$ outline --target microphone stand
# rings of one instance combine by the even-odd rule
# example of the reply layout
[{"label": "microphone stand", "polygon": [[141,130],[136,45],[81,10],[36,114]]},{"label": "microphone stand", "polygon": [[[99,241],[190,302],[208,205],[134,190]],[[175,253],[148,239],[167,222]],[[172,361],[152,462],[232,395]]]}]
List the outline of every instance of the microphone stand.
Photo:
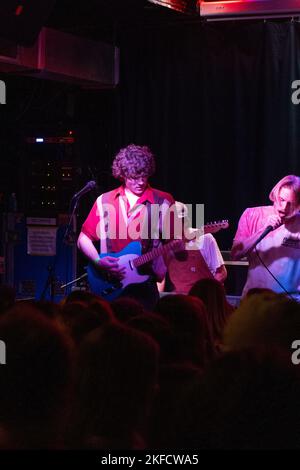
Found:
[{"label": "microphone stand", "polygon": [[[54,301],[55,285],[57,284],[57,280],[55,274],[55,270],[54,266],[49,265],[47,268],[48,272],[49,273],[41,295],[40,300],[44,301],[45,299],[48,288],[50,288],[50,299],[52,303]],[[62,243],[68,244],[70,245],[75,242],[74,231],[71,232],[71,227],[74,215],[78,205],[79,198],[76,198],[74,203],[72,212],[69,218],[68,224],[65,231],[62,241]],[[71,205],[73,204],[74,196],[71,201]]]},{"label": "microphone stand", "polygon": [[[63,237],[62,242],[68,245],[71,245],[75,243],[75,234],[72,228],[73,219],[77,209],[79,200],[82,195],[77,193],[71,198],[70,208],[72,208],[71,214],[69,218],[67,226]],[[54,296],[55,286],[57,282],[55,275],[53,266],[48,266],[48,271],[49,273],[42,293],[40,299],[44,300],[48,288],[50,287],[50,296],[52,303],[54,300]],[[64,288],[87,276],[87,274],[83,274],[83,275],[73,281],[67,283],[61,286],[61,288],[64,287]]]},{"label": "microphone stand", "polygon": [[[75,214],[77,209],[78,205],[79,198],[75,198],[75,200],[73,195],[70,206],[71,206],[71,208],[73,203],[73,208],[71,214],[69,218],[68,224],[65,231],[63,238],[63,242],[67,244],[71,244],[75,242],[74,231],[71,232],[71,227],[73,220]],[[73,202],[74,200],[74,204]]]},{"label": "microphone stand", "polygon": [[71,244],[75,242],[74,231],[71,236],[71,225],[73,221],[73,218],[77,209],[79,199],[86,193],[96,188],[96,186],[97,186],[95,181],[91,181],[86,184],[84,188],[83,188],[72,197],[70,205],[70,209],[71,208],[73,204],[73,207],[69,220],[63,239],[63,242]]},{"label": "microphone stand", "polygon": [[48,275],[43,291],[40,297],[40,300],[43,301],[45,300],[46,293],[48,289],[49,287],[50,289],[50,299],[52,303],[54,300],[55,286],[57,282],[54,271],[54,267],[50,265],[47,268],[49,274]]},{"label": "microphone stand", "polygon": [[[71,200],[70,207],[71,208],[72,206],[72,210],[63,238],[63,243],[69,244],[71,245],[76,242],[75,241],[75,234],[73,230],[72,229],[72,223],[78,207],[78,203],[80,199],[81,196],[78,196],[74,195]],[[70,286],[74,284],[78,281],[83,279],[87,277],[87,273],[85,273],[71,281],[61,285],[61,289],[65,289]]]}]

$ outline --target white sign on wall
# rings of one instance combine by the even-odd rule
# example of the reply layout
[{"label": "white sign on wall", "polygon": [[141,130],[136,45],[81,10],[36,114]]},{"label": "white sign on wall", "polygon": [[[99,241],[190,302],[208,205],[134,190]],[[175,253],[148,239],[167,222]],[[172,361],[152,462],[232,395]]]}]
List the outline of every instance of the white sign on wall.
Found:
[{"label": "white sign on wall", "polygon": [[57,227],[33,227],[29,226],[27,229],[27,255],[46,256],[56,256],[56,243]]}]

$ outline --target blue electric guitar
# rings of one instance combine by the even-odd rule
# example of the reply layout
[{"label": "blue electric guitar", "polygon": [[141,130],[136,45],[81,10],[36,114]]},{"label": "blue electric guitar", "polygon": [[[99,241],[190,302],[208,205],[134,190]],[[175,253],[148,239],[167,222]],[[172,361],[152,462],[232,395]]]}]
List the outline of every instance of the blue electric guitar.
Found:
[{"label": "blue electric guitar", "polygon": [[[166,254],[170,251],[176,252],[182,250],[182,240],[176,239],[168,243],[157,247],[144,254],[141,253],[141,243],[137,241],[130,242],[122,251],[115,253],[110,253],[100,254],[100,259],[109,256],[119,258],[119,266],[125,268],[125,277],[121,280],[108,280],[104,273],[93,264],[89,263],[87,270],[90,287],[92,291],[109,301],[116,299],[128,285],[142,283],[148,280],[149,275],[141,275],[137,269],[162,255]],[[228,227],[228,221],[214,222],[206,225],[198,231],[202,233],[214,233],[220,230]]]}]

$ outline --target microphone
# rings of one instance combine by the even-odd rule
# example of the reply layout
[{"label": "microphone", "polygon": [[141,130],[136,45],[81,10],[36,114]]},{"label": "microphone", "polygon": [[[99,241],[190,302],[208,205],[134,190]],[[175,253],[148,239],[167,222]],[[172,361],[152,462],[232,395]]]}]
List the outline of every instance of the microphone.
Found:
[{"label": "microphone", "polygon": [[274,230],[274,227],[272,225],[268,225],[262,233],[258,238],[251,246],[248,250],[247,249],[246,255],[252,251],[261,240],[267,236],[270,232]]},{"label": "microphone", "polygon": [[79,192],[75,193],[72,199],[78,199],[88,192],[96,188],[96,182],[92,180],[93,181],[89,181]]}]

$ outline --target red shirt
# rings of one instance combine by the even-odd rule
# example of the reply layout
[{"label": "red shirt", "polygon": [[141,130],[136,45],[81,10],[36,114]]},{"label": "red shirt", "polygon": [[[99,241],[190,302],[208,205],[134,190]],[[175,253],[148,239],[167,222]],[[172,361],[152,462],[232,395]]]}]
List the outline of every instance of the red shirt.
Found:
[{"label": "red shirt", "polygon": [[169,239],[174,239],[174,214],[176,214],[174,199],[171,194],[152,188],[149,184],[142,195],[131,210],[125,192],[125,188],[123,185],[115,189],[102,195],[102,204],[99,204],[101,196],[96,200],[89,214],[82,227],[82,232],[86,235],[93,241],[98,241],[101,237],[101,214],[102,216],[102,226],[109,230],[109,237],[110,249],[107,251],[119,252],[129,244],[132,240],[140,240],[145,237],[141,236],[142,230],[145,222],[149,222],[147,203],[160,205],[168,208],[174,204],[174,212],[169,220],[170,228],[165,232],[170,234]]}]

